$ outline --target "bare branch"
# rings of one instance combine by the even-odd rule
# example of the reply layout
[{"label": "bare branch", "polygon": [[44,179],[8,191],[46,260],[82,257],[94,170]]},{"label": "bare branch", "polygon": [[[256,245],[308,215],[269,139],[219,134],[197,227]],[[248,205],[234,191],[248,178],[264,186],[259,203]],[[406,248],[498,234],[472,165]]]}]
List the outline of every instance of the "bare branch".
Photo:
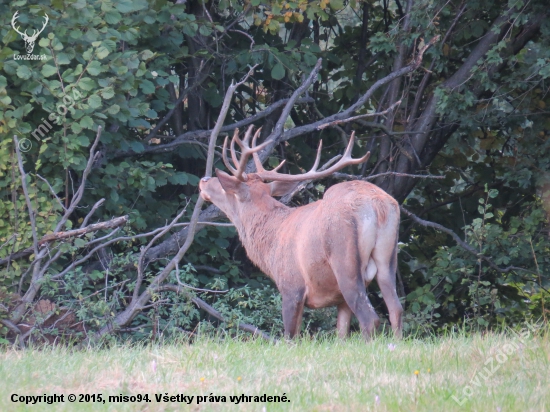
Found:
[{"label": "bare branch", "polygon": [[[205,139],[209,137],[212,131],[213,130],[193,130],[178,136],[172,141],[169,143],[149,146],[140,152],[135,152],[131,150],[125,151],[120,150],[114,153],[112,158],[116,159],[117,158],[141,155],[153,153],[160,153],[170,151],[183,144],[191,144],[195,143],[196,139]],[[255,115],[244,119],[229,125],[224,126],[220,129],[220,133],[230,132],[236,128],[242,128],[258,121],[270,115],[288,102],[290,99],[281,99]],[[296,100],[295,104],[299,104],[310,103],[314,101],[311,97],[305,97]]]},{"label": "bare branch", "polygon": [[133,296],[132,300],[137,300],[142,281],[144,274],[144,259],[147,252],[157,240],[166,234],[177,222],[184,214],[186,212],[188,203],[177,216],[173,219],[171,223],[160,230],[146,246],[147,247],[142,248],[138,262],[138,275],[134,289]]},{"label": "bare branch", "polygon": [[44,178],[38,174],[36,174],[36,176],[45,182],[48,186],[51,192],[58,202],[64,211],[66,211],[66,209],[65,207],[57,195],[48,181]]},{"label": "bare branch", "polygon": [[353,175],[341,173],[335,173],[331,176],[338,179],[359,180],[363,180],[367,181],[369,180],[373,180],[379,177],[390,175],[403,177],[418,178],[440,179],[444,179],[446,176],[428,175],[418,175],[408,174],[393,172],[383,172],[385,173],[375,174],[377,175],[367,176]]},{"label": "bare branch", "polygon": [[88,222],[91,217],[95,212],[105,201],[105,200],[106,199],[102,198],[94,204],[94,205],[90,211],[84,219],[81,225],[81,228],[87,226]]},{"label": "bare branch", "polygon": [[340,120],[336,120],[321,125],[317,127],[318,131],[338,124],[351,122],[368,117],[375,117],[384,115],[392,111],[396,107],[400,105],[402,101],[400,100],[393,104],[385,110],[381,112],[369,113],[364,114]]},{"label": "bare branch", "polygon": [[99,125],[97,131],[96,137],[90,149],[90,155],[86,167],[83,172],[80,186],[79,187],[73,197],[69,206],[66,210],[65,213],[56,226],[54,232],[59,232],[63,227],[69,218],[72,214],[82,198],[85,190],[85,185],[88,176],[92,169],[92,166],[96,159],[98,154],[99,154],[96,150],[98,144],[101,136],[103,126]]},{"label": "bare branch", "polygon": [[372,96],[377,89],[397,78],[416,70],[422,62],[423,56],[427,49],[437,42],[441,36],[438,35],[433,38],[420,49],[415,57],[411,60],[410,64],[402,68],[391,73],[383,78],[378,80],[352,105],[347,109],[341,112],[307,125],[296,127],[284,133],[281,137],[280,141],[285,141],[304,134],[309,133],[317,129],[318,126],[337,120],[347,119],[353,113],[365,104]]},{"label": "bare branch", "polygon": [[19,143],[18,139],[16,135],[14,135],[15,146],[18,163],[19,168],[21,176],[21,181],[24,194],[31,224],[31,228],[33,239],[33,250],[36,256],[38,253],[38,237],[36,229],[36,225],[35,212],[32,205],[29,194],[26,181],[26,175],[23,164],[22,156],[19,147]]},{"label": "bare branch", "polygon": [[[61,232],[57,232],[45,235],[38,243],[39,247],[44,247],[45,244],[49,242],[75,237],[83,236],[84,234],[107,229],[112,229],[126,224],[128,220],[128,216],[122,216],[108,221],[95,224],[82,228]],[[0,259],[0,266],[7,264],[11,259],[11,261],[23,258],[30,255],[35,253],[34,248],[29,248],[12,254],[3,259]]]}]

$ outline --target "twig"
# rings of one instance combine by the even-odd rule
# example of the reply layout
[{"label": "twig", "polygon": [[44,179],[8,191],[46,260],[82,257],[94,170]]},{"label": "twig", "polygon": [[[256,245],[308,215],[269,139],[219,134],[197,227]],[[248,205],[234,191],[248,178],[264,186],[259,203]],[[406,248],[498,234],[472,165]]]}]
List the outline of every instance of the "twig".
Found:
[{"label": "twig", "polygon": [[443,179],[445,179],[445,176],[429,175],[418,175],[402,173],[394,172],[386,172],[370,176],[351,175],[337,172],[332,175],[333,177],[341,179],[360,180],[373,180],[379,177],[389,175],[401,177],[418,178]]},{"label": "twig", "polygon": [[90,149],[90,155],[86,167],[83,172],[82,176],[82,180],[80,185],[73,197],[69,206],[66,210],[63,216],[56,226],[54,232],[59,232],[63,227],[81,200],[85,190],[85,185],[88,176],[92,169],[92,167],[99,153],[96,149],[100,139],[102,131],[102,126],[98,125],[96,137]]},{"label": "twig", "polygon": [[[113,159],[124,157],[169,151],[183,144],[193,143],[198,139],[205,139],[209,137],[211,133],[211,129],[209,130],[199,130],[189,131],[178,136],[171,142],[163,144],[149,146],[139,153],[132,150],[116,151],[113,155]],[[289,98],[279,100],[255,115],[246,118],[237,122],[222,127],[220,133],[232,131],[237,128],[242,128],[258,121],[270,115],[288,102]],[[314,100],[310,97],[305,97],[296,100],[295,104],[312,103]]]},{"label": "twig", "polygon": [[[279,143],[275,141],[277,141],[283,132],[283,128],[286,121],[294,105],[297,100],[302,94],[306,92],[310,85],[317,79],[317,75],[321,67],[323,59],[319,58],[316,64],[307,78],[302,84],[302,85],[295,90],[286,104],[271,134],[266,140],[272,140],[274,144]],[[270,153],[273,148],[268,146],[264,151]]]},{"label": "twig", "polygon": [[104,203],[105,199],[103,198],[102,198],[94,204],[94,205],[90,211],[84,219],[82,223],[81,228],[87,226],[88,221],[98,208]]},{"label": "twig", "polygon": [[372,117],[381,116],[386,114],[390,112],[396,107],[400,105],[402,101],[400,100],[390,106],[385,110],[381,112],[372,113],[368,113],[352,117],[346,119],[336,120],[317,126],[317,129],[320,130],[324,129],[328,127],[333,126],[338,124],[351,122],[367,117]]},{"label": "twig", "polygon": [[57,195],[48,181],[40,175],[38,174],[36,174],[36,176],[45,182],[48,186],[51,192],[54,196],[64,211],[66,211],[66,209],[65,207]]},{"label": "twig", "polygon": [[251,42],[250,46],[250,50],[252,50],[255,43],[254,39],[248,34],[247,33],[240,30],[235,29],[231,29],[228,31],[239,33],[247,37]]},{"label": "twig", "polygon": [[377,80],[357,101],[345,110],[313,123],[302,126],[296,127],[284,133],[280,141],[286,141],[300,135],[308,133],[317,129],[317,126],[330,122],[347,118],[366,103],[372,96],[377,89],[393,80],[411,72],[417,69],[420,65],[425,51],[439,40],[440,36],[438,34],[428,42],[420,49],[415,57],[411,60],[410,64],[398,70],[394,71],[381,79]]}]

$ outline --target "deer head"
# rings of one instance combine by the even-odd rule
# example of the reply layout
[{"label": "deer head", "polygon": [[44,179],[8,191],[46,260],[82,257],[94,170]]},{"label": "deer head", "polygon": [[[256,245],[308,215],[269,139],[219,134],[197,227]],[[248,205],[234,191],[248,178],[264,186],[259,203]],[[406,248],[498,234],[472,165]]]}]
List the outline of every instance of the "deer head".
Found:
[{"label": "deer head", "polygon": [[25,41],[26,45],[27,54],[31,54],[34,48],[36,39],[37,39],[39,34],[44,30],[49,20],[47,13],[44,17],[45,20],[43,26],[40,30],[34,30],[32,35],[29,36],[26,29],[25,32],[21,32],[17,26],[16,28],[16,21],[18,17],[18,11],[13,15],[11,23],[13,28],[17,33],[21,35],[23,40]]}]

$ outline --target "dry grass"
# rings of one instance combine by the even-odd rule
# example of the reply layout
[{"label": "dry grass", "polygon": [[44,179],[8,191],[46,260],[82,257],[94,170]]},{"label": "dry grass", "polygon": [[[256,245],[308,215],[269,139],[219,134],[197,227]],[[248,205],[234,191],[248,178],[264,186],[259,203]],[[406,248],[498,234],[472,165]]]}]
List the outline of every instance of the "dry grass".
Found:
[{"label": "dry grass", "polygon": [[[169,410],[330,411],[516,411],[550,411],[550,392],[548,374],[550,367],[550,345],[547,334],[520,339],[512,333],[465,336],[460,335],[424,340],[411,339],[396,343],[382,337],[366,345],[358,338],[341,341],[335,339],[303,340],[293,343],[268,344],[262,341],[223,340],[201,339],[192,344],[161,344],[146,346],[117,346],[112,348],[75,351],[60,348],[24,351],[8,350],[0,353],[0,411],[21,410],[110,410],[115,411],[136,410],[159,411]],[[39,404],[33,406],[10,402],[13,393],[20,395],[65,394],[65,402],[55,405]],[[230,403],[229,395],[286,395],[291,403]],[[109,403],[108,395],[149,394],[150,403]],[[155,394],[195,395],[192,405],[156,402]],[[102,393],[106,403],[70,403],[66,401],[67,394],[89,394]],[[196,395],[207,396],[211,394],[227,396],[227,403],[196,402]],[[453,398],[464,401],[461,407]]]}]

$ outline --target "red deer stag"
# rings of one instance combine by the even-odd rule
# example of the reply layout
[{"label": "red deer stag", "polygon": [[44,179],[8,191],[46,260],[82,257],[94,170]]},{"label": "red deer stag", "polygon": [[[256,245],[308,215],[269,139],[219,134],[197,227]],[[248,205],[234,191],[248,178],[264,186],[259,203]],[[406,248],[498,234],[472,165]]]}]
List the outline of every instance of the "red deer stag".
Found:
[{"label": "red deer stag", "polygon": [[[338,162],[324,171],[317,171],[322,147],[320,143],[314,167],[308,172],[300,175],[289,175],[276,173],[282,164],[272,171],[265,171],[257,154],[268,142],[255,146],[260,130],[255,133],[251,148],[249,142],[252,131],[251,126],[241,142],[236,129],[230,147],[234,168],[227,159],[227,137],[223,149],[223,159],[232,176],[216,168],[217,178],[204,177],[199,184],[202,198],[217,205],[234,224],[250,259],[268,276],[274,281],[282,296],[282,312],[285,336],[293,338],[300,331],[304,305],[309,308],[338,307],[337,326],[339,337],[345,337],[348,333],[352,314],[357,315],[364,338],[368,338],[381,323],[366,294],[366,286],[376,277],[390,315],[391,324],[396,336],[400,338],[402,329],[402,307],[396,292],[397,239],[400,216],[398,203],[389,195],[375,185],[362,181],[343,182],[330,187],[326,192],[323,199],[301,207],[291,208],[272,198],[290,192],[301,181],[326,177],[346,166],[366,162],[371,152],[358,159],[350,157],[355,138],[353,133],[344,154]],[[247,174],[243,171],[251,154],[258,172]],[[240,146],[242,153],[239,160],[235,151],[235,142]]]}]

